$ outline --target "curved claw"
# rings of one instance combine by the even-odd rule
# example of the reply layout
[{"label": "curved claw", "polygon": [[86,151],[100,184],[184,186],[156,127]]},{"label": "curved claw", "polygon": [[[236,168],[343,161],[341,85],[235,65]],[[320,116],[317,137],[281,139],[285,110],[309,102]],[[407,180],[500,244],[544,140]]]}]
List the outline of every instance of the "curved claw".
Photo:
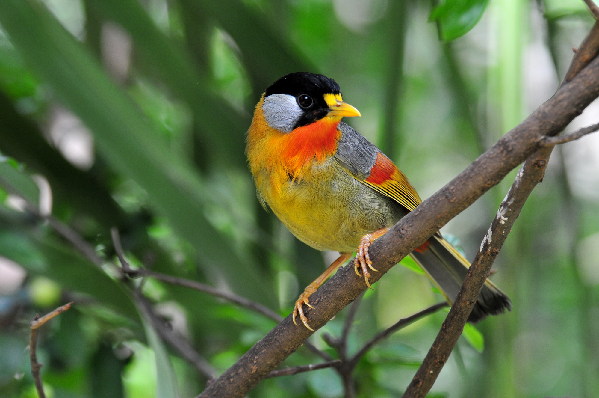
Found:
[{"label": "curved claw", "polygon": [[304,313],[303,304],[311,308],[315,308],[309,303],[309,296],[312,294],[304,291],[295,303],[292,318],[295,325],[298,325],[296,319],[298,315],[303,325],[310,331],[315,331],[308,325],[308,320]]},{"label": "curved claw", "polygon": [[372,234],[366,234],[361,240],[359,245],[354,263],[354,270],[357,276],[361,276],[363,275],[365,283],[371,289],[371,285],[369,281],[370,275],[370,270],[378,273],[378,270],[372,266],[372,261],[369,255],[369,248],[373,241],[380,236],[386,232],[386,228],[383,232],[383,229]]}]

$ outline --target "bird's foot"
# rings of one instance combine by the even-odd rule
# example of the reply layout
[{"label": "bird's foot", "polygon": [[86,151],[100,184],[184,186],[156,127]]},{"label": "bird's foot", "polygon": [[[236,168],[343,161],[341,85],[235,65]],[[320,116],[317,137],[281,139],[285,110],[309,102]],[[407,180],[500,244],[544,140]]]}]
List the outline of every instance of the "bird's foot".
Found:
[{"label": "bird's foot", "polygon": [[361,277],[363,276],[366,285],[371,289],[371,285],[369,281],[371,275],[370,272],[371,271],[379,272],[372,265],[368,250],[373,240],[371,234],[366,234],[361,240],[354,262],[354,270],[357,276]]},{"label": "bird's foot", "polygon": [[316,279],[309,285],[304,290],[295,303],[293,313],[293,323],[298,326],[297,319],[298,315],[302,323],[307,329],[313,332],[315,330],[308,324],[308,320],[304,312],[304,305],[310,308],[314,308],[309,302],[309,298],[326,280],[331,274],[337,270],[337,268],[351,257],[351,253],[341,253],[339,257]]},{"label": "bird's foot", "polygon": [[310,285],[304,290],[304,291],[298,298],[295,303],[293,313],[293,321],[295,325],[298,325],[296,318],[299,317],[303,325],[310,331],[314,331],[308,323],[308,320],[304,312],[303,306],[305,305],[311,308],[315,308],[309,303],[309,297],[317,290]]},{"label": "bird's foot", "polygon": [[354,262],[354,270],[357,276],[363,277],[366,285],[371,289],[371,285],[369,280],[371,276],[370,271],[378,272],[378,270],[372,266],[372,261],[369,255],[369,248],[372,242],[387,232],[389,228],[383,228],[372,233],[367,234],[363,236],[360,242]]}]

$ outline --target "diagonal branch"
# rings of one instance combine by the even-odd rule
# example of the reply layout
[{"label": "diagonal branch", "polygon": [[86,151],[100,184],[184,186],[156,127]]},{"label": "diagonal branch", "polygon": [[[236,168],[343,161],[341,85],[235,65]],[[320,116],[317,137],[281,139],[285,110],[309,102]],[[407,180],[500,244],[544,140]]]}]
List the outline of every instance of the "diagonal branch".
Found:
[{"label": "diagonal branch", "polygon": [[596,5],[593,0],[584,0],[585,3],[589,9],[596,20],[599,20],[599,6]]},{"label": "diagonal branch", "polygon": [[423,398],[431,388],[458,340],[480,293],[481,289],[490,273],[492,265],[521,210],[533,189],[542,179],[553,147],[541,149],[526,160],[507,195],[501,204],[495,218],[483,240],[481,246],[463,283],[462,288],[456,299],[435,340],[421,365],[404,394],[403,398]]},{"label": "diagonal branch", "polygon": [[[459,213],[469,206],[539,148],[541,140],[546,136],[553,136],[559,133],[599,95],[599,58],[587,64],[570,80],[561,85],[553,96],[520,124],[509,132],[444,187],[403,218],[387,233],[373,243],[369,251],[379,272],[373,274],[371,282],[376,282],[382,275]],[[242,397],[283,360],[297,349],[312,333],[305,328],[295,326],[288,316],[269,333],[240,358],[238,362],[205,389],[200,397]],[[343,267],[310,298],[315,308],[308,310],[311,325],[315,330],[321,327],[365,290],[364,282],[355,276],[352,267]]]},{"label": "diagonal branch", "polygon": [[[557,137],[553,134],[548,134],[541,139],[539,150],[527,159],[515,180],[482,242],[478,253],[464,281],[458,296],[423,362],[403,395],[407,398],[416,398],[425,397],[450,355],[459,337],[479,295],[482,287],[490,273],[491,267],[525,202],[536,185],[541,182],[551,153],[555,145],[571,141],[593,132],[599,128],[598,123],[565,136]],[[599,22],[596,22],[576,53],[564,80],[562,87],[578,76],[591,62],[596,64],[599,52]],[[585,1],[597,19],[599,15],[597,7],[590,1]]]}]

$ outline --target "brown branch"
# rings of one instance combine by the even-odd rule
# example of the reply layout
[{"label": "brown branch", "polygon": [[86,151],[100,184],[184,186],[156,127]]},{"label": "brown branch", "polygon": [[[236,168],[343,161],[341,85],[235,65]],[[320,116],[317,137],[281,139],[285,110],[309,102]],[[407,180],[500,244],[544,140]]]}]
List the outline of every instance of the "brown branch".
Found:
[{"label": "brown branch", "polygon": [[564,82],[568,82],[593,60],[599,53],[599,7],[591,0],[584,0],[584,1],[594,17],[596,21],[590,32],[583,41],[579,49],[575,51],[576,52],[564,79]]},{"label": "brown branch", "polygon": [[338,367],[342,362],[341,360],[333,360],[318,364],[312,364],[301,366],[282,369],[276,370],[271,371],[266,377],[267,378],[279,377],[284,376],[294,375],[300,373],[317,370],[321,369],[334,367]]},{"label": "brown branch", "polygon": [[541,146],[553,146],[570,142],[578,139],[584,136],[595,132],[599,130],[599,122],[590,126],[585,127],[566,135],[550,137],[544,137],[541,142]]},{"label": "brown branch", "polygon": [[599,6],[596,5],[593,0],[583,0],[589,9],[596,20],[599,20]]},{"label": "brown branch", "polygon": [[471,312],[479,296],[481,289],[490,273],[492,265],[521,210],[535,186],[542,181],[552,147],[541,149],[526,160],[515,180],[506,197],[501,204],[496,216],[482,242],[480,249],[475,258],[464,281],[461,289],[431,348],[404,394],[403,398],[416,398],[425,397],[450,355],[461,334]]},{"label": "brown branch", "polygon": [[350,327],[356,314],[359,300],[355,300],[350,307],[348,315],[344,323],[344,328],[340,337],[334,338],[327,334],[323,334],[323,339],[332,347],[336,350],[341,361],[339,365],[335,367],[343,381],[344,389],[344,396],[348,398],[356,396],[354,381],[352,377],[353,372],[360,359],[373,347],[380,342],[394,333],[420,319],[435,312],[441,308],[449,306],[446,302],[440,303],[434,305],[400,320],[393,325],[377,334],[367,342],[364,345],[357,353],[352,356],[348,355],[347,350],[347,343]]},{"label": "brown branch", "polygon": [[[513,129],[445,186],[404,217],[386,234],[374,242],[369,250],[375,266],[380,272],[373,273],[371,282],[375,282],[392,267],[455,216],[469,206],[539,148],[539,141],[545,136],[553,136],[559,133],[595,99],[599,96],[599,59],[594,59],[570,80],[559,87],[555,94],[520,124]],[[287,317],[239,359],[236,363],[204,390],[200,397],[242,397],[283,360],[297,349],[312,333],[306,328],[298,327]],[[315,330],[321,327],[365,290],[364,282],[355,276],[352,267],[343,267],[311,297],[311,303],[315,308],[306,310],[312,326]]]},{"label": "brown branch", "polygon": [[29,343],[30,357],[31,371],[34,381],[36,387],[37,393],[40,398],[45,398],[46,396],[43,388],[43,384],[40,371],[42,366],[37,359],[37,342],[39,329],[52,319],[71,308],[73,302],[68,303],[59,307],[47,314],[41,317],[36,316],[32,321],[30,325],[30,339]]}]

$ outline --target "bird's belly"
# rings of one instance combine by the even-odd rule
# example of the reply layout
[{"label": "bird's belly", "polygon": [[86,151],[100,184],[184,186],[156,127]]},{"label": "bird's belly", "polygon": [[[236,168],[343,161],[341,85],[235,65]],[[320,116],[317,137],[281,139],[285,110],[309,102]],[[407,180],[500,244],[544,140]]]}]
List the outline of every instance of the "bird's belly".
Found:
[{"label": "bird's belly", "polygon": [[376,192],[353,177],[332,159],[328,165],[316,166],[300,180],[288,179],[281,184],[279,190],[267,189],[268,193],[263,197],[276,215],[298,239],[319,250],[333,250],[343,252],[353,252],[358,246],[361,238],[366,234],[392,225],[405,214],[401,206],[394,201]]}]

